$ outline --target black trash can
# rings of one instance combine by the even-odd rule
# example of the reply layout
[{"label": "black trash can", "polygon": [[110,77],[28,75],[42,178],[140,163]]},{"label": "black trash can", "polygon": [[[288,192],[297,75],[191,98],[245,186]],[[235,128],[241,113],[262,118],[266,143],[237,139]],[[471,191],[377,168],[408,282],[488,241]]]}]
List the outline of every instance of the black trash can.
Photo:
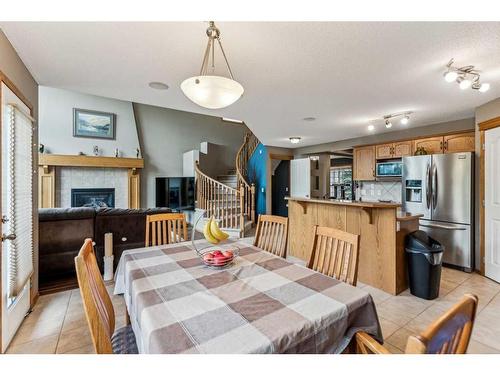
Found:
[{"label": "black trash can", "polygon": [[444,248],[439,242],[430,237],[423,231],[418,230],[406,236],[405,247],[408,263],[409,282],[411,294],[424,299],[431,300],[437,298],[439,294],[440,280],[442,263],[442,259]]}]

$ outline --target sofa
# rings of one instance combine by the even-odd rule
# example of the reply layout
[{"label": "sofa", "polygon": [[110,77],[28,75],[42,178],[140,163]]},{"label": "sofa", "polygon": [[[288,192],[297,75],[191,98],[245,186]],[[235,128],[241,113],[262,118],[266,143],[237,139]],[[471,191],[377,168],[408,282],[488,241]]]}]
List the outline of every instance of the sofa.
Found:
[{"label": "sofa", "polygon": [[65,280],[75,280],[76,276],[74,259],[81,247],[85,238],[92,238],[95,243],[95,250],[99,267],[103,272],[104,238],[104,233],[113,233],[113,243],[114,265],[115,270],[124,249],[125,250],[144,246],[146,215],[171,212],[170,208],[135,209],[100,208],[81,207],[77,208],[57,208],[39,209],[39,281],[41,289],[48,285],[60,283]]}]

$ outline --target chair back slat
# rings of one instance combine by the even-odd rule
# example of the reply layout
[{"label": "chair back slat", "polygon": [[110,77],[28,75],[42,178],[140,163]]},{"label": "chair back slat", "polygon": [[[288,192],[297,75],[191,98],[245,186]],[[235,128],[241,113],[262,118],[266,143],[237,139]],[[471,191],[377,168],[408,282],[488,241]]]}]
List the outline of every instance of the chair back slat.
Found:
[{"label": "chair back slat", "polygon": [[78,282],[87,320],[89,327],[95,351],[99,354],[108,354],[113,353],[111,342],[111,338],[114,332],[115,326],[115,315],[113,306],[102,277],[98,267],[92,243],[92,239],[86,239],[77,257],[75,257],[75,263]]},{"label": "chair back slat", "polygon": [[413,335],[408,338],[406,353],[429,354],[465,354],[469,343],[477,309],[478,300],[477,296],[470,294],[466,294],[461,301],[454,306],[430,326],[420,335]]},{"label": "chair back slat", "polygon": [[275,255],[282,257],[286,257],[286,251],[288,240],[288,218],[279,216],[269,215],[259,215],[255,239],[254,242],[254,246],[258,247]]},{"label": "chair back slat", "polygon": [[147,215],[146,219],[146,231],[145,246],[154,246],[182,242],[187,240],[187,224],[185,214],[181,213],[168,213],[164,214]]},{"label": "chair back slat", "polygon": [[315,226],[313,230],[313,241],[310,259],[308,263],[308,267],[324,274],[355,286],[357,281],[358,258],[359,248],[359,235],[349,233],[333,228]]}]

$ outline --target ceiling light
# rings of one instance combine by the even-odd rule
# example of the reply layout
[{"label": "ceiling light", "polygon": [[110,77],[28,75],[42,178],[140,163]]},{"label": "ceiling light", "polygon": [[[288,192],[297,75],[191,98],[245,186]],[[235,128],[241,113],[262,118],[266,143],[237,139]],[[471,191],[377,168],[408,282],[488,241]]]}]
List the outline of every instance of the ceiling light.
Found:
[{"label": "ceiling light", "polygon": [[239,124],[243,124],[244,122],[241,120],[234,119],[223,117],[222,116],[222,121],[227,122],[235,123]]},{"label": "ceiling light", "polygon": [[148,84],[150,88],[156,89],[159,90],[165,90],[169,89],[169,86],[166,84],[161,82],[153,81]]},{"label": "ceiling light", "polygon": [[490,88],[490,84],[488,83],[483,83],[481,84],[480,85],[480,86],[478,90],[483,93],[488,91]]},{"label": "ceiling light", "polygon": [[370,131],[374,131],[375,127],[375,126],[371,124],[369,125],[368,126],[368,130]]},{"label": "ceiling light", "polygon": [[464,90],[469,88],[470,87],[472,83],[469,79],[465,78],[461,78],[460,81],[459,85],[460,89]]},{"label": "ceiling light", "polygon": [[401,117],[400,123],[404,125],[408,124],[409,120],[409,115],[405,115],[402,119]]},{"label": "ceiling light", "polygon": [[456,80],[458,76],[458,74],[454,71],[449,71],[444,74],[444,75],[445,80],[448,82],[452,82]]},{"label": "ceiling light", "polygon": [[305,117],[301,120],[311,122],[316,120],[316,118],[314,117]]},{"label": "ceiling light", "polygon": [[392,127],[392,123],[388,118],[385,122],[386,129],[387,127],[388,129]]},{"label": "ceiling light", "polygon": [[[234,103],[243,95],[244,89],[241,84],[235,81],[225,53],[220,40],[220,32],[212,20],[206,31],[208,37],[208,41],[199,75],[188,78],[181,83],[181,88],[184,94],[192,101],[199,106],[210,109],[218,109],[226,107]],[[227,68],[230,78],[214,75],[215,67],[215,45],[216,41],[219,46]],[[208,66],[211,57],[211,65],[212,75],[208,75]]]},{"label": "ceiling light", "polygon": [[296,144],[300,142],[301,138],[302,137],[290,137],[289,139],[292,144]]}]

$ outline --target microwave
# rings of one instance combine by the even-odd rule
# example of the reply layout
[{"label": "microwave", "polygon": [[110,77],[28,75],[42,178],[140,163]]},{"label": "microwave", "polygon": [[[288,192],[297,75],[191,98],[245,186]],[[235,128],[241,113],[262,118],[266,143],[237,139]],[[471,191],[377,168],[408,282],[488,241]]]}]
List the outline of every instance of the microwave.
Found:
[{"label": "microwave", "polygon": [[389,162],[377,162],[376,165],[376,177],[401,177],[402,175],[402,170],[403,166],[402,161],[391,161]]}]

